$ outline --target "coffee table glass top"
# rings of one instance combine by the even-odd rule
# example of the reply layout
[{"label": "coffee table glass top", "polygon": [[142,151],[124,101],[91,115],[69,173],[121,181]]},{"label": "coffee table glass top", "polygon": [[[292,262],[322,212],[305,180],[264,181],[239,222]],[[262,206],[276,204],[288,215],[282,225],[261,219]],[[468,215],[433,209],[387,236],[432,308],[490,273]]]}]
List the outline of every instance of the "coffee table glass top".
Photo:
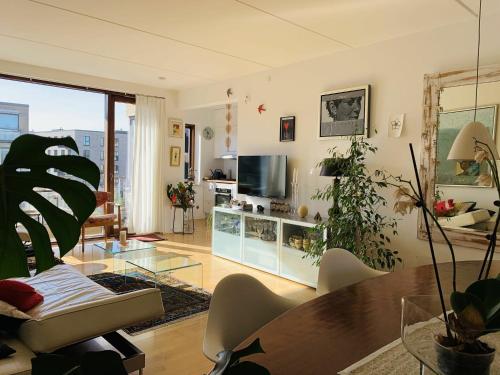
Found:
[{"label": "coffee table glass top", "polygon": [[140,241],[133,239],[129,239],[131,240],[127,240],[127,245],[123,245],[118,241],[115,240],[106,242],[100,242],[93,244],[96,246],[104,250],[108,254],[119,254],[133,251],[142,250],[154,249],[157,247],[153,243]]},{"label": "coffee table glass top", "polygon": [[201,262],[193,260],[189,257],[173,253],[166,253],[162,255],[141,257],[140,258],[128,259],[126,262],[130,265],[138,267],[154,274],[173,271],[185,268],[197,266],[202,266]]}]

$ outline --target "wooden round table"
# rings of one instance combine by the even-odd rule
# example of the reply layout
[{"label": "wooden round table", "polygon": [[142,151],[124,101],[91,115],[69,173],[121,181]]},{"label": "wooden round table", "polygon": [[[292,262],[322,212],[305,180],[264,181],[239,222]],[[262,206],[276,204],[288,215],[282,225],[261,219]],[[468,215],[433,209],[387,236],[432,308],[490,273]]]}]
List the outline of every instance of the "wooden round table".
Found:
[{"label": "wooden round table", "polygon": [[[247,358],[264,366],[274,375],[312,374],[335,374],[387,344],[400,337],[401,303],[402,297],[412,295],[438,295],[432,264],[394,272],[355,284],[314,299],[288,311],[264,326],[241,344],[238,348],[245,346],[258,337],[266,353],[254,355]],[[476,280],[481,263],[477,261],[457,262],[457,290],[464,290],[472,281]],[[439,264],[440,275],[445,294],[451,292],[452,267],[450,263]],[[489,276],[494,278],[500,271],[500,261],[494,261]]]}]

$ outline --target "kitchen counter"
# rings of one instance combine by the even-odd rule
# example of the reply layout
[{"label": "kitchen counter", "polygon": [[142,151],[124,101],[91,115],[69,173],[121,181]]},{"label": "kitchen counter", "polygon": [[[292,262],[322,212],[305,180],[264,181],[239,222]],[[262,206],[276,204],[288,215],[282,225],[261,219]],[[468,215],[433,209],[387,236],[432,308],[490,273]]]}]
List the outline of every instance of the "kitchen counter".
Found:
[{"label": "kitchen counter", "polygon": [[204,179],[202,180],[208,182],[221,183],[232,184],[236,184],[236,180],[225,180],[209,179]]}]

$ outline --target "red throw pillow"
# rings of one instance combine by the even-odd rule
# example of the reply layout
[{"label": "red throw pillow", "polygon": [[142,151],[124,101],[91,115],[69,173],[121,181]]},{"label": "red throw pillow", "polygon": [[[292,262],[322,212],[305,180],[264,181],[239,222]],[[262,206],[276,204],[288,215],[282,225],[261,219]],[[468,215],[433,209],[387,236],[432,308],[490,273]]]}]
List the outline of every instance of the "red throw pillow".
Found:
[{"label": "red throw pillow", "polygon": [[16,307],[21,311],[25,312],[31,309],[43,301],[43,296],[37,292],[34,288],[27,284],[14,280],[0,280],[0,300],[7,302],[7,303]]}]

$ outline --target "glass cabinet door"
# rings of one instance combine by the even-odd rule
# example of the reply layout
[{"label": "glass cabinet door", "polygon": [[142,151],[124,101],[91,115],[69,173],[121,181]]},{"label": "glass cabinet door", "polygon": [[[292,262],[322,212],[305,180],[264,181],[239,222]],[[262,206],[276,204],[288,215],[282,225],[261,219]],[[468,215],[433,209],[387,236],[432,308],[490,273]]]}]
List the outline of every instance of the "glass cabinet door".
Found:
[{"label": "glass cabinet door", "polygon": [[214,210],[213,213],[213,223],[212,246],[213,254],[217,255],[237,261],[241,261],[241,214]]},{"label": "glass cabinet door", "polygon": [[311,227],[289,222],[282,220],[282,227],[281,251],[280,262],[280,275],[287,278],[312,286],[316,286],[317,282],[319,268],[314,263],[315,259],[307,255],[306,253],[321,234],[315,233]]},{"label": "glass cabinet door", "polygon": [[243,261],[249,265],[275,273],[278,273],[278,221],[276,220],[245,215],[243,247]]}]

